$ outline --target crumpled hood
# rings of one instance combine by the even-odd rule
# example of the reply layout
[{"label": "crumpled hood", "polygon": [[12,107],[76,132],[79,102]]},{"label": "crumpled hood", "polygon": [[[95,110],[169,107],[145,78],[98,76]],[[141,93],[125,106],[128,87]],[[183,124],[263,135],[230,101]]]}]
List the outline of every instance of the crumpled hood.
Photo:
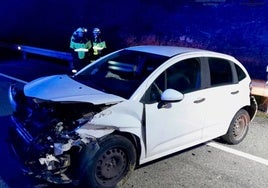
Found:
[{"label": "crumpled hood", "polygon": [[39,99],[55,101],[85,102],[92,103],[96,105],[99,104],[116,103],[125,100],[124,98],[112,94],[108,94],[98,90],[91,88],[72,79],[66,75],[56,75],[54,76],[43,77],[35,80],[25,85],[24,90],[25,95],[29,97],[39,98]]}]

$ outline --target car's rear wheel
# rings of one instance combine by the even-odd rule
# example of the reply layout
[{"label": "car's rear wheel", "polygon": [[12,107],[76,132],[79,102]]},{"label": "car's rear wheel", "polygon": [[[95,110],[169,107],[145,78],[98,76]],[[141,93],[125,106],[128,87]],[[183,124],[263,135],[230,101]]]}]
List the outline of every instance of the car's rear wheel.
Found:
[{"label": "car's rear wheel", "polygon": [[119,184],[123,184],[127,179],[134,168],[136,160],[136,156],[135,149],[133,145],[129,140],[124,137],[117,135],[110,135],[103,139],[99,143],[100,149],[95,153],[93,157],[88,161],[84,180],[84,184],[90,187],[114,187]]},{"label": "car's rear wheel", "polygon": [[238,111],[232,120],[227,133],[222,137],[227,143],[232,144],[237,144],[241,142],[245,137],[248,131],[250,119],[250,117],[247,111],[243,109],[239,110],[241,111]]}]

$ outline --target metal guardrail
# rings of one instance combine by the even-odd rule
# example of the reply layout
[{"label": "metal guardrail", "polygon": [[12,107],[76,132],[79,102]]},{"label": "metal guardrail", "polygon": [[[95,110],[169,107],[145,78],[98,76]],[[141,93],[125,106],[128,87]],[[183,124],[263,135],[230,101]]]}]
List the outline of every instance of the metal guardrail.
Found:
[{"label": "metal guardrail", "polygon": [[23,52],[23,57],[26,58],[28,53],[44,56],[55,58],[68,61],[72,61],[73,59],[71,53],[60,51],[53,50],[40,48],[36,47],[33,47],[25,45],[15,44],[11,44],[3,42],[0,42],[0,47],[5,48],[12,50],[19,51]]}]

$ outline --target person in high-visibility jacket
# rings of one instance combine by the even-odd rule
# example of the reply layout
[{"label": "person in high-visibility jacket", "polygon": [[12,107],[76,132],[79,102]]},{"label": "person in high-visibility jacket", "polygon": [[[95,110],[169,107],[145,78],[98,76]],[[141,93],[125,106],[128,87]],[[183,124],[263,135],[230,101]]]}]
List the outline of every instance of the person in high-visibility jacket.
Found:
[{"label": "person in high-visibility jacket", "polygon": [[71,37],[70,44],[70,48],[73,49],[72,53],[73,57],[73,61],[70,65],[70,67],[73,73],[75,73],[89,62],[90,62],[89,60],[90,50],[92,47],[91,41],[88,39],[87,34],[87,29],[82,27],[80,27],[76,30],[75,30]]},{"label": "person in high-visibility jacket", "polygon": [[94,59],[95,59],[99,58],[102,53],[102,52],[106,47],[106,42],[101,40],[100,33],[101,35],[101,32],[99,28],[94,28],[93,31],[93,51]]}]

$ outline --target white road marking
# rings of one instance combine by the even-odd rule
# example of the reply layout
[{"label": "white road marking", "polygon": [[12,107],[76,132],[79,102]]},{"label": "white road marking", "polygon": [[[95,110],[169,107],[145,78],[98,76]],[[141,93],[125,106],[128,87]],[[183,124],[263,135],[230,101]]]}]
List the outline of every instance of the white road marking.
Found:
[{"label": "white road marking", "polygon": [[25,84],[29,82],[27,82],[25,81],[14,77],[10,76],[0,73],[0,76],[13,80],[14,80],[21,83]]},{"label": "white road marking", "polygon": [[267,160],[263,158],[259,157],[243,152],[237,150],[221,145],[214,142],[210,142],[205,145],[207,145],[224,151],[230,153],[244,158],[249,159],[262,164],[268,166],[268,160]]}]

